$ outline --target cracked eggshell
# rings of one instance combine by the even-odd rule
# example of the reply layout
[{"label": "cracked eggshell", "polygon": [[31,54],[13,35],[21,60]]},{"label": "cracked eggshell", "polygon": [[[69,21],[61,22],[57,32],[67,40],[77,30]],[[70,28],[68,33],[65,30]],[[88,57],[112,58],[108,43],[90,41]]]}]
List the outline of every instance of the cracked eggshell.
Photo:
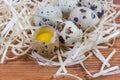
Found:
[{"label": "cracked eggshell", "polygon": [[79,0],[79,5],[82,6],[87,7],[94,11],[99,18],[100,18],[104,15],[105,9],[104,11],[104,6],[102,0]]},{"label": "cracked eggshell", "polygon": [[[57,55],[57,51],[59,50],[59,37],[55,29],[51,26],[41,26],[40,28],[35,31],[33,36],[32,39],[31,45],[33,50],[36,50],[38,53],[39,54],[44,57],[48,59],[50,59],[54,56]],[[40,34],[44,34],[42,33],[47,33],[51,34],[52,32],[52,36],[50,42],[48,43],[43,42],[38,39],[38,37]],[[45,35],[44,37],[46,37]]]},{"label": "cracked eggshell", "polygon": [[57,4],[64,13],[68,13],[69,12],[73,9],[78,5],[79,0],[57,0]]},{"label": "cracked eggshell", "polygon": [[67,46],[69,46],[73,45],[78,41],[80,40],[82,33],[82,29],[78,27],[71,21],[67,21],[60,23],[60,24],[57,29],[58,33],[60,37],[60,39],[61,37],[63,42],[61,43],[63,43]]},{"label": "cracked eggshell", "polygon": [[47,4],[43,6],[42,7],[37,9],[35,13],[36,15],[34,17],[34,22],[36,26],[49,25],[54,25],[55,24],[57,20],[62,19],[62,13],[58,6],[54,6],[51,4]]},{"label": "cracked eggshell", "polygon": [[95,12],[90,9],[86,7],[76,7],[76,8],[72,10],[70,14],[69,19],[76,23],[79,27],[80,25],[82,29],[85,30],[88,28],[93,27],[93,26],[98,24],[99,20],[100,20],[95,13]]}]

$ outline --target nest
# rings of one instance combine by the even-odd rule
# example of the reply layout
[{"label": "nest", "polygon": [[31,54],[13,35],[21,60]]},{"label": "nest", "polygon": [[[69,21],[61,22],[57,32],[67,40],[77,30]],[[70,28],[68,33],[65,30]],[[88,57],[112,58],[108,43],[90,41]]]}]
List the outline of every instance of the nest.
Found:
[{"label": "nest", "polygon": [[[105,58],[102,54],[99,49],[103,49],[108,48],[114,45],[116,37],[120,35],[120,28],[119,30],[120,24],[119,24],[116,23],[116,18],[120,15],[120,11],[118,10],[116,10],[120,8],[120,6],[113,3],[113,0],[103,0],[104,6],[104,7],[106,11],[104,15],[100,20],[99,24],[96,26],[94,26],[94,31],[87,33],[88,29],[83,33],[83,39],[82,43],[77,42],[74,47],[69,49],[69,51],[65,51],[65,53],[61,48],[60,51],[55,56],[50,59],[45,58],[35,52],[31,52],[31,56],[36,59],[37,63],[43,66],[60,66],[60,67],[53,77],[56,77],[60,75],[67,75],[72,76],[80,80],[81,80],[81,78],[77,76],[71,74],[66,70],[65,66],[69,66],[73,65],[80,64],[89,75],[94,78],[103,75],[110,75],[120,73],[119,67],[117,66],[111,66],[109,62],[109,61],[116,52],[116,50],[114,50],[109,54],[107,58]],[[35,10],[43,4],[46,4],[47,1],[40,2],[40,1],[35,0],[29,1],[31,0],[1,0],[0,3],[0,49],[1,60],[0,61],[1,65],[5,60],[13,60],[28,53],[32,48],[31,44],[32,36],[34,35],[34,31],[40,27],[38,27],[34,26],[33,19],[34,15],[36,15],[35,12]],[[98,72],[94,74],[91,74],[85,67],[83,62],[91,56],[93,56],[93,53],[102,63],[101,70]],[[12,57],[7,56],[8,52],[9,49],[13,55]],[[110,67],[104,70],[105,66]],[[58,61],[55,61],[53,60],[58,59]],[[55,2],[53,0],[51,1]],[[64,60],[63,58],[64,56]]]}]

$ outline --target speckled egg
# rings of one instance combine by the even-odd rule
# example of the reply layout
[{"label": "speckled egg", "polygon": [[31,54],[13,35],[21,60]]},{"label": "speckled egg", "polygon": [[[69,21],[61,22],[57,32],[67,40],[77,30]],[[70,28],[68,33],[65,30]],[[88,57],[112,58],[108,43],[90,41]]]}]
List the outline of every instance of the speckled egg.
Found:
[{"label": "speckled egg", "polygon": [[34,22],[36,26],[49,25],[54,25],[55,24],[57,20],[62,19],[62,13],[60,9],[59,10],[58,6],[54,6],[51,4],[46,4],[46,5],[41,7],[37,9],[35,13],[37,15],[35,16],[34,17]]},{"label": "speckled egg", "polygon": [[[79,0],[79,6],[84,6],[84,7],[86,6],[87,7],[87,6],[90,6],[91,0]],[[88,5],[86,6],[86,5]]]},{"label": "speckled egg", "polygon": [[76,7],[76,8],[72,10],[70,14],[69,19],[76,23],[79,27],[80,25],[83,30],[84,30],[90,27],[94,27],[93,26],[98,24],[99,20],[99,19],[95,12],[90,9],[86,7]]},{"label": "speckled egg", "polygon": [[60,24],[57,29],[60,36],[60,41],[66,45],[67,46],[71,46],[75,44],[78,40],[80,40],[82,33],[82,29],[81,28],[76,26],[72,21],[67,21],[60,23]]},{"label": "speckled egg", "polygon": [[36,16],[34,18],[34,22],[36,26],[38,26],[49,25],[53,26],[52,25],[54,26],[54,23],[49,19]]},{"label": "speckled egg", "polygon": [[57,0],[57,4],[64,13],[68,13],[69,12],[73,9],[78,5],[79,0]]},{"label": "speckled egg", "polygon": [[100,19],[103,15],[104,13],[104,7],[103,9],[104,6],[102,2],[102,0],[79,0],[79,5],[82,6],[87,7],[94,11],[97,15]]}]

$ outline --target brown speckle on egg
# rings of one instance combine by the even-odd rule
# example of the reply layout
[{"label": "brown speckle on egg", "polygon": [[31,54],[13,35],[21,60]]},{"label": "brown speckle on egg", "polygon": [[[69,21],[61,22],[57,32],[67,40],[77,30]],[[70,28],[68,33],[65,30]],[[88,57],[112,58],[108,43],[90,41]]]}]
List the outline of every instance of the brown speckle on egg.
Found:
[{"label": "brown speckle on egg", "polygon": [[76,42],[71,43],[74,45],[75,43]]},{"label": "brown speckle on egg", "polygon": [[81,25],[74,22],[74,24],[78,27],[76,28],[81,29]]},{"label": "brown speckle on egg", "polygon": [[37,52],[37,50],[34,50],[34,52]]},{"label": "brown speckle on egg", "polygon": [[68,36],[66,36],[66,39],[71,38]]},{"label": "brown speckle on egg", "polygon": [[71,31],[71,27],[68,27],[65,32],[67,34],[72,34],[74,32]]},{"label": "brown speckle on egg", "polygon": [[78,1],[81,2],[81,0]]},{"label": "brown speckle on egg", "polygon": [[55,53],[59,48],[55,46],[54,51]]},{"label": "brown speckle on egg", "polygon": [[59,36],[59,38],[60,42],[64,44],[65,42],[65,41],[62,36]]},{"label": "brown speckle on egg", "polygon": [[47,45],[45,45],[46,50],[47,49]]},{"label": "brown speckle on egg", "polygon": [[41,52],[44,53],[44,51]]},{"label": "brown speckle on egg", "polygon": [[58,26],[58,30],[59,32],[63,31],[64,27],[65,27],[65,23],[63,23]]},{"label": "brown speckle on egg", "polygon": [[50,52],[50,54],[53,54],[53,52]]}]

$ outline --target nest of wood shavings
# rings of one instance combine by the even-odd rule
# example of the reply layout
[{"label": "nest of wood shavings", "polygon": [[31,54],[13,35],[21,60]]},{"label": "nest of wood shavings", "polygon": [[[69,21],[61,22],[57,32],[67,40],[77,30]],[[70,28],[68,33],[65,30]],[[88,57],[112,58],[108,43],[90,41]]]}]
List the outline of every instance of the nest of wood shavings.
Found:
[{"label": "nest of wood shavings", "polygon": [[[119,30],[120,24],[117,24],[115,20],[120,15],[120,11],[115,9],[117,9],[120,8],[120,6],[115,4],[113,4],[113,0],[103,0],[104,5],[105,4],[104,8],[106,8],[106,12],[100,21],[101,22],[97,25],[99,26],[94,26],[95,30],[92,32],[88,33],[84,32],[84,39],[82,43],[76,43],[74,47],[71,50],[64,52],[61,50],[60,51],[58,54],[49,60],[39,55],[35,52],[33,52],[31,56],[35,58],[40,65],[45,66],[60,66],[60,67],[53,77],[56,77],[60,75],[66,75],[74,77],[80,80],[82,80],[80,77],[70,74],[65,67],[68,66],[79,64],[80,64],[89,75],[94,78],[103,75],[109,75],[116,74],[120,73],[119,67],[117,66],[111,66],[109,62],[112,57],[116,52],[116,50],[114,50],[109,54],[107,58],[105,58],[102,54],[99,49],[102,49],[112,47],[115,42],[116,37],[120,35],[120,28]],[[2,63],[6,60],[13,60],[21,56],[25,55],[29,51],[32,49],[31,45],[31,38],[33,35],[35,30],[39,28],[35,26],[34,25],[32,20],[35,13],[36,8],[37,8],[41,6],[41,4],[46,3],[45,1],[41,2],[40,2],[36,0],[32,1],[28,0],[1,0],[0,3],[1,4],[0,7],[0,52],[1,58],[0,63]],[[90,73],[85,67],[83,62],[91,56],[93,56],[93,53],[102,63],[102,65],[100,71],[94,74]],[[10,50],[11,50],[12,57],[7,56],[7,51]],[[55,62],[54,59],[58,59],[58,62]],[[104,70],[105,66],[110,67]],[[63,60],[62,56],[66,58]],[[111,41],[112,39],[112,43]]]}]

